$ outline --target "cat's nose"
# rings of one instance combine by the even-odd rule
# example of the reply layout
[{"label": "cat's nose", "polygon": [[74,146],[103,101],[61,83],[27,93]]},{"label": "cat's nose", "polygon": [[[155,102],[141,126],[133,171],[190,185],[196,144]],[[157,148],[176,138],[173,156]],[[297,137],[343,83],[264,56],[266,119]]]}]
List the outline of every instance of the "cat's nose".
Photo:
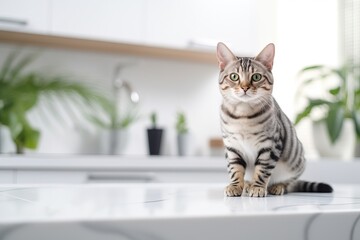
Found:
[{"label": "cat's nose", "polygon": [[247,93],[247,89],[248,91],[249,87],[244,87],[246,86],[242,87],[241,87],[245,93],[246,91]]}]

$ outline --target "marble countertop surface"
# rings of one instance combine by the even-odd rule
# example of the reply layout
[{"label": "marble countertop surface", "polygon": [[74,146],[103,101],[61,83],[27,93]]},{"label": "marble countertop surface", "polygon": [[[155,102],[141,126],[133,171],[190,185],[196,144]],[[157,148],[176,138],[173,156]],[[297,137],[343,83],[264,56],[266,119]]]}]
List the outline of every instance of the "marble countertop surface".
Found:
[{"label": "marble countertop surface", "polygon": [[256,239],[360,239],[360,185],[334,185],[335,192],[331,194],[305,193],[292,193],[282,196],[269,196],[265,198],[254,198],[244,197],[228,198],[223,195],[224,184],[94,184],[90,185],[0,185],[0,239],[12,240],[19,239],[53,239],[88,239],[169,240],[192,239]]}]

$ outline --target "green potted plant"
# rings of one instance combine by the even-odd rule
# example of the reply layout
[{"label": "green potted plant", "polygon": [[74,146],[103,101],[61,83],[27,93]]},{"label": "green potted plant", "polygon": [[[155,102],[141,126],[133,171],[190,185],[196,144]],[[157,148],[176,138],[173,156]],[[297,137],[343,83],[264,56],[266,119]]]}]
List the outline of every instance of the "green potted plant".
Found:
[{"label": "green potted plant", "polygon": [[55,94],[60,97],[73,96],[69,100],[73,99],[76,103],[79,99],[88,106],[88,110],[100,105],[104,106],[108,104],[107,99],[103,97],[95,91],[86,85],[67,80],[67,78],[59,76],[50,76],[37,72],[33,72],[25,71],[26,67],[37,57],[34,54],[20,57],[18,52],[12,52],[6,59],[0,70],[0,126],[7,128],[16,147],[16,153],[23,153],[25,148],[32,149],[36,149],[38,145],[41,134],[39,130],[34,128],[30,122],[27,115],[29,111],[37,105],[41,96],[47,96]]},{"label": "green potted plant", "polygon": [[176,127],[177,137],[177,143],[178,155],[180,156],[184,156],[189,154],[189,136],[188,132],[189,132],[187,124],[186,117],[184,112],[178,112],[177,115],[175,127]]},{"label": "green potted plant", "polygon": [[[303,119],[310,118],[313,122],[314,142],[321,156],[330,157],[345,157],[347,152],[352,152],[355,144],[355,137],[360,138],[360,79],[359,75],[354,75],[354,69],[359,68],[354,66],[344,65],[338,68],[334,68],[322,65],[317,65],[304,68],[300,72],[301,77],[307,76],[300,86],[299,90],[301,94],[308,91],[310,87],[314,87],[314,84],[321,82],[320,88],[315,88],[323,91],[318,91],[319,97],[312,97],[306,96],[307,105],[297,114],[295,121],[295,125],[301,122]],[[320,116],[315,120],[313,114],[316,110]],[[319,139],[323,131],[327,137]],[[352,137],[354,139],[353,144],[349,141]],[[345,133],[345,129],[349,129],[349,133]],[[341,139],[344,139],[345,143],[343,144]]]},{"label": "green potted plant", "polygon": [[162,140],[163,130],[162,128],[158,128],[157,121],[157,114],[156,112],[152,112],[150,115],[151,127],[147,129],[148,142],[149,152],[150,155],[160,155],[161,151]]}]

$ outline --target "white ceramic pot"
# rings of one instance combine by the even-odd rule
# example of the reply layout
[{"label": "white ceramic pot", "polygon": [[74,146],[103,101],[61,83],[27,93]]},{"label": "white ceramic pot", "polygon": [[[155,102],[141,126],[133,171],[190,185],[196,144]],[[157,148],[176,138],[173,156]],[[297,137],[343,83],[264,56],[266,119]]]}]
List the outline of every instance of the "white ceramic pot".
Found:
[{"label": "white ceramic pot", "polygon": [[177,137],[177,143],[178,155],[181,156],[186,156],[190,155],[190,135],[187,133],[183,133],[185,134],[178,134]]},{"label": "white ceramic pot", "polygon": [[356,160],[360,160],[360,142],[358,141],[357,140],[355,147],[354,154],[354,158],[356,158]]},{"label": "white ceramic pot", "polygon": [[100,138],[100,152],[103,154],[108,154],[112,155],[117,154],[123,154],[127,144],[128,132],[126,129],[104,129],[101,131]]},{"label": "white ceramic pot", "polygon": [[0,154],[4,152],[4,140],[2,128],[0,125]]},{"label": "white ceramic pot", "polygon": [[354,156],[355,147],[356,143],[356,139],[354,127],[352,121],[347,118],[344,122],[342,130],[339,137],[335,143],[331,143],[331,141],[325,123],[321,121],[313,123],[313,137],[315,146],[320,156],[325,158],[338,159],[348,160],[353,158]]},{"label": "white ceramic pot", "polygon": [[11,137],[11,135],[9,131],[6,127],[0,126],[0,154],[3,153],[15,153],[16,150],[15,145],[12,140]]}]

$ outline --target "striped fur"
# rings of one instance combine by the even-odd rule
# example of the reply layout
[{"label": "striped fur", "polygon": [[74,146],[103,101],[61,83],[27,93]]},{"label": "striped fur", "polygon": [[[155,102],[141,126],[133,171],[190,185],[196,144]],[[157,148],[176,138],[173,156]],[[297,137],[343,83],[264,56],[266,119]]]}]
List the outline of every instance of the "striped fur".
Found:
[{"label": "striped fur", "polygon": [[331,186],[323,183],[314,183],[297,180],[305,169],[305,161],[303,148],[301,143],[298,139],[292,123],[282,111],[272,95],[274,79],[271,72],[274,58],[274,44],[269,44],[256,58],[237,57],[222,43],[218,43],[217,54],[220,69],[219,82],[220,91],[223,97],[220,114],[221,126],[225,148],[225,155],[228,162],[228,168],[230,183],[225,190],[226,196],[240,196],[244,193],[254,197],[264,197],[268,194],[281,195],[289,191],[310,192],[332,192]]}]

